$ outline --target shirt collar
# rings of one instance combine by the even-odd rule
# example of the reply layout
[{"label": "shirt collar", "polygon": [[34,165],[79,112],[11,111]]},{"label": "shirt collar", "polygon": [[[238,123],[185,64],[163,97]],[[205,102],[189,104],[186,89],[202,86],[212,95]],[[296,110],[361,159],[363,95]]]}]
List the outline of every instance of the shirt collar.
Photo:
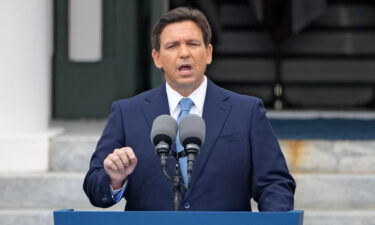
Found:
[{"label": "shirt collar", "polygon": [[[206,93],[207,87],[207,79],[204,75],[204,79],[200,86],[196,89],[188,96],[187,97],[191,99],[193,101],[194,105],[197,109],[198,111],[201,115],[203,114],[203,110]],[[170,113],[172,114],[175,110],[179,109],[178,105],[179,101],[184,97],[181,95],[176,91],[166,82],[166,91],[169,105]]]}]

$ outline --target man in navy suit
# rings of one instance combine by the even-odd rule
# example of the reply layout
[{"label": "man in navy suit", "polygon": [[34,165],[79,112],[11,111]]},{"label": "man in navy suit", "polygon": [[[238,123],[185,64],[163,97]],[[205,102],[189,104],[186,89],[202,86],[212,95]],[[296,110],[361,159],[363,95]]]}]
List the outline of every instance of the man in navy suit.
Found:
[{"label": "man in navy suit", "polygon": [[[108,207],[113,205],[123,197],[127,200],[125,210],[173,210],[172,185],[164,175],[150,139],[150,133],[153,121],[159,115],[168,114],[176,119],[181,111],[180,100],[188,98],[193,102],[189,113],[200,115],[206,123],[206,138],[196,161],[188,189],[181,188],[182,199],[180,209],[196,211],[251,211],[250,201],[251,197],[257,202],[260,211],[288,211],[293,209],[295,183],[287,168],[286,162],[270,125],[265,115],[265,110],[261,100],[254,97],[240,95],[218,87],[204,75],[207,66],[212,60],[211,29],[205,17],[199,10],[187,8],[177,8],[164,15],[154,27],[152,34],[152,56],[156,67],[163,70],[166,82],[161,86],[128,99],[120,100],[113,103],[109,119],[92,157],[90,167],[84,182],[84,189],[92,204],[99,207]],[[174,171],[176,160],[168,157],[167,170],[170,174]]]}]

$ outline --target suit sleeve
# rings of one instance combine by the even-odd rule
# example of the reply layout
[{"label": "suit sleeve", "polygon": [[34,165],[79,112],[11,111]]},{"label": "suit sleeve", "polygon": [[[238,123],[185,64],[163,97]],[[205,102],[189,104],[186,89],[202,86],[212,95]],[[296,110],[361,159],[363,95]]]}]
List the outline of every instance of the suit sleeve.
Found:
[{"label": "suit sleeve", "polygon": [[94,206],[106,208],[112,206],[117,202],[113,198],[110,186],[110,179],[106,172],[105,173],[103,162],[105,158],[117,148],[121,148],[125,146],[125,136],[123,126],[122,116],[121,109],[118,102],[114,102],[112,105],[112,110],[107,123],[105,127],[102,135],[98,142],[96,149],[91,159],[89,171],[87,173],[84,181],[83,188],[86,194],[90,201]]},{"label": "suit sleeve", "polygon": [[294,206],[294,202],[295,182],[288,170],[285,159],[275,136],[272,128],[266,116],[266,111],[261,101],[258,98],[253,107],[251,133],[252,169],[252,191],[254,200],[258,203],[258,209],[261,211],[286,211],[293,210]]}]

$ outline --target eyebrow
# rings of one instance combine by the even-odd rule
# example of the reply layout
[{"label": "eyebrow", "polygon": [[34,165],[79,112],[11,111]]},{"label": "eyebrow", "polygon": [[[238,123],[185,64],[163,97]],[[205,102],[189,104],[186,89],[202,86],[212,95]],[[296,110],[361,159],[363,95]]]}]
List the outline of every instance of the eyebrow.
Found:
[{"label": "eyebrow", "polygon": [[188,43],[192,42],[201,43],[201,40],[195,39],[190,39],[187,41]]},{"label": "eyebrow", "polygon": [[[170,45],[178,44],[181,42],[179,41],[171,41],[167,42],[163,45],[164,47]],[[192,42],[197,43],[201,43],[202,41],[198,39],[196,39],[192,38],[194,39],[189,39],[185,42],[190,43]]]},{"label": "eyebrow", "polygon": [[178,41],[168,41],[170,42],[166,42],[163,46],[167,46],[177,44],[180,42]]}]

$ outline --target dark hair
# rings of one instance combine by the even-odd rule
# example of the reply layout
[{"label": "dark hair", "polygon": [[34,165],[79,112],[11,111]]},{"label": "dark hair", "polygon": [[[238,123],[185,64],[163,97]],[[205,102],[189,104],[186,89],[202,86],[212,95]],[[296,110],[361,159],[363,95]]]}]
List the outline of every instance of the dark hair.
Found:
[{"label": "dark hair", "polygon": [[202,32],[203,36],[204,43],[206,47],[211,43],[211,39],[212,35],[210,26],[207,19],[203,13],[197,9],[193,9],[189,7],[178,7],[168,12],[162,17],[156,23],[153,28],[151,36],[151,42],[152,48],[158,51],[160,50],[160,35],[165,27],[170,24],[177,22],[187,21],[191,21],[197,24],[200,28]]}]

